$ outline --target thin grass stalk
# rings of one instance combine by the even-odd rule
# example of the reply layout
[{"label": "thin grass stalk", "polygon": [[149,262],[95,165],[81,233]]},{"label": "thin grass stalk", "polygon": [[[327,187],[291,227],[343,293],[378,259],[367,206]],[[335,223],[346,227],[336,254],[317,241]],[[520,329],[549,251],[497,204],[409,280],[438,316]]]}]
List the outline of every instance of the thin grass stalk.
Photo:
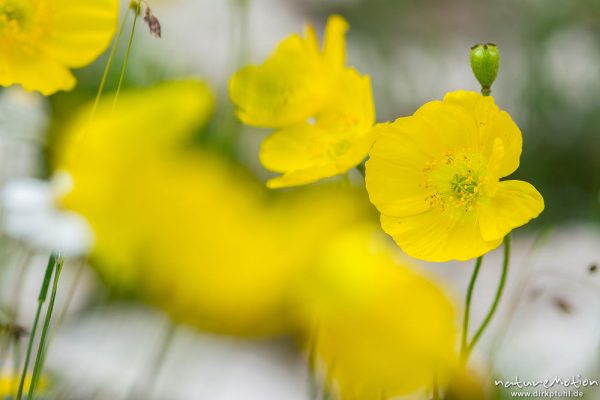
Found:
[{"label": "thin grass stalk", "polygon": [[59,256],[56,262],[54,277],[51,295],[47,310],[39,344],[33,371],[27,399],[32,400],[43,369],[43,367],[47,350],[46,341],[57,293],[58,289],[58,283],[64,262],[63,258]]},{"label": "thin grass stalk", "polygon": [[51,278],[55,268],[58,256],[56,253],[52,253],[48,262],[43,282],[38,297],[38,304],[31,332],[29,338],[26,354],[19,385],[16,396],[16,400],[22,400],[23,391],[28,369],[35,337],[41,313],[42,307],[46,300]]}]

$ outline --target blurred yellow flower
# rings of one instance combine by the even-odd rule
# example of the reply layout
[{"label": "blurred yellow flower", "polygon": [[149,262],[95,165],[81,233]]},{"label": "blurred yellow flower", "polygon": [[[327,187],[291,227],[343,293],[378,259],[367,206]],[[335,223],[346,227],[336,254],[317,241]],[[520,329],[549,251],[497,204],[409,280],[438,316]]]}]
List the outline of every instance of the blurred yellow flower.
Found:
[{"label": "blurred yellow flower", "polygon": [[307,346],[313,352],[318,369],[322,369],[330,386],[342,400],[387,399],[430,387],[435,380],[444,381],[456,363],[455,346],[456,332],[454,307],[436,284],[412,270],[406,263],[395,258],[395,253],[371,224],[355,228],[337,236],[328,243],[301,285],[299,292],[298,309],[305,311],[303,317],[310,322],[312,337]]},{"label": "blurred yellow flower", "polygon": [[443,101],[435,101],[425,104],[412,116],[398,119],[394,123],[377,126],[378,136],[367,163],[366,185],[371,200],[381,213],[381,225],[405,252],[413,257],[429,261],[465,260],[479,256],[497,247],[511,230],[524,224],[541,213],[544,207],[543,198],[533,186],[526,182],[515,180],[500,181],[518,168],[522,145],[521,132],[508,114],[498,109],[492,97],[486,97],[474,92],[457,91],[447,94]]},{"label": "blurred yellow flower", "polygon": [[[7,399],[9,400],[13,398],[16,393],[20,382],[21,376],[6,375],[2,375],[0,378],[0,399],[6,400]],[[46,390],[47,386],[47,376],[41,376],[37,386],[36,387],[38,394],[42,393]],[[24,393],[28,393],[32,378],[32,374],[28,374],[25,376],[24,387]]]},{"label": "blurred yellow flower", "polygon": [[29,91],[38,91],[46,96],[61,90],[71,90],[77,82],[69,69],[82,67],[92,62],[108,45],[114,33],[119,11],[119,0],[0,0],[0,86],[9,86],[17,83]]},{"label": "blurred yellow flower", "polygon": [[365,158],[373,142],[371,131],[375,118],[375,114],[369,77],[360,75],[355,69],[344,66],[346,56],[344,35],[348,25],[342,17],[334,15],[328,19],[322,51],[314,29],[308,25],[306,29],[306,39],[294,34],[283,40],[272,55],[263,64],[244,67],[231,77],[230,84],[230,94],[233,102],[237,105],[239,118],[248,125],[279,129],[263,142],[260,153],[260,160],[267,169],[284,174],[269,181],[268,186],[272,188],[305,184],[346,172]]},{"label": "blurred yellow flower", "polygon": [[324,238],[358,218],[363,218],[368,208],[367,196],[325,186],[294,193],[283,193],[275,199],[267,198],[264,189],[245,172],[221,159],[191,145],[195,133],[212,112],[214,100],[206,86],[191,80],[164,84],[150,89],[123,93],[118,107],[113,113],[111,100],[100,102],[93,124],[88,127],[88,117],[84,112],[67,132],[66,144],[59,152],[59,169],[69,173],[73,181],[73,189],[63,200],[64,205],[87,218],[96,236],[94,263],[109,284],[138,292],[140,296],[164,309],[177,319],[217,332],[249,335],[268,334],[287,330],[289,321],[286,298],[294,280]]}]

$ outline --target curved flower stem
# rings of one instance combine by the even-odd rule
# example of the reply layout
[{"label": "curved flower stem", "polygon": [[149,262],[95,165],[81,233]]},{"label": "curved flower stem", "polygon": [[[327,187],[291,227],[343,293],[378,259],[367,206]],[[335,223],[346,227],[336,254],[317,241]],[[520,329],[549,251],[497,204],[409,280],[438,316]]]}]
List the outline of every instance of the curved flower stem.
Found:
[{"label": "curved flower stem", "polygon": [[466,357],[468,356],[484,332],[494,315],[496,311],[504,290],[507,276],[510,256],[510,251],[511,239],[509,233],[504,240],[504,257],[501,277],[494,301],[485,319],[480,327],[477,331],[470,343],[467,350]]},{"label": "curved flower stem", "polygon": [[134,11],[134,18],[130,35],[127,49],[118,84],[115,94],[113,105],[113,112],[116,107],[123,82],[128,63],[134,37],[135,33],[136,25],[138,17],[141,11],[141,1],[138,1],[136,7]]},{"label": "curved flower stem", "polygon": [[463,363],[466,363],[468,356],[468,345],[467,341],[469,328],[470,308],[475,285],[477,279],[479,274],[483,259],[483,256],[480,256],[477,260],[470,280],[467,292],[462,329],[461,350],[460,352]]}]

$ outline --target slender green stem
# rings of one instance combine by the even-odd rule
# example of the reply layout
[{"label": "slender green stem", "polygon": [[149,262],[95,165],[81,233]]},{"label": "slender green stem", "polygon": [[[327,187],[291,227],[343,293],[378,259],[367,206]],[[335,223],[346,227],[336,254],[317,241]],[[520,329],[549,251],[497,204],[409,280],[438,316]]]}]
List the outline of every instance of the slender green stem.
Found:
[{"label": "slender green stem", "polygon": [[39,322],[42,307],[46,299],[50,281],[56,264],[57,256],[54,252],[50,257],[47,265],[45,274],[38,298],[38,304],[31,332],[29,338],[26,354],[19,385],[17,392],[16,400],[22,400],[23,391],[28,369],[35,336]]},{"label": "slender green stem", "polygon": [[507,276],[510,256],[511,239],[509,233],[504,240],[504,258],[502,268],[502,273],[500,279],[498,288],[492,305],[484,321],[475,334],[468,347],[467,356],[473,349],[488,326],[496,311],[504,291]]},{"label": "slender green stem", "polygon": [[477,260],[471,277],[467,291],[464,313],[463,324],[462,328],[461,351],[460,351],[462,362],[466,362],[468,351],[468,336],[470,317],[470,311],[471,305],[475,284],[477,280],[483,260],[483,256],[480,256]]},{"label": "slender green stem", "polygon": [[136,25],[138,17],[140,13],[141,7],[141,1],[138,1],[136,6],[132,28],[129,39],[126,53],[119,80],[114,99],[113,104],[113,112],[116,107],[122,86],[128,63],[134,37],[135,33]]},{"label": "slender green stem", "polygon": [[91,114],[89,120],[92,121],[94,117],[101,98],[104,91],[109,72],[113,62],[126,22],[129,11],[129,7],[125,12],[115,40],[112,45],[108,60],[104,70],[98,90],[95,99]]},{"label": "slender green stem", "polygon": [[21,400],[23,392],[24,384],[26,379],[29,362],[30,360],[33,343],[39,320],[43,303],[44,302],[38,302],[38,306],[37,308],[31,333],[29,338],[27,350],[21,377],[17,393],[16,399]]},{"label": "slender green stem", "polygon": [[64,261],[62,257],[57,258],[51,295],[47,310],[39,344],[33,371],[27,399],[32,400],[34,395],[37,384],[39,380],[45,359],[45,357],[47,350],[46,341],[57,293],[58,284]]},{"label": "slender green stem", "polygon": [[[56,320],[55,328],[54,333],[61,327],[68,312],[78,286],[82,277],[85,267],[85,261],[83,258],[77,268],[75,275],[71,284],[62,308]],[[50,335],[49,342],[52,340],[53,335]]]},{"label": "slender green stem", "polygon": [[156,383],[159,377],[165,360],[173,343],[177,330],[177,326],[173,321],[168,321],[168,325],[165,333],[160,342],[158,350],[151,362],[148,370],[144,374],[137,387],[133,391],[129,398],[134,399],[148,399],[152,397],[152,393],[155,388]]}]

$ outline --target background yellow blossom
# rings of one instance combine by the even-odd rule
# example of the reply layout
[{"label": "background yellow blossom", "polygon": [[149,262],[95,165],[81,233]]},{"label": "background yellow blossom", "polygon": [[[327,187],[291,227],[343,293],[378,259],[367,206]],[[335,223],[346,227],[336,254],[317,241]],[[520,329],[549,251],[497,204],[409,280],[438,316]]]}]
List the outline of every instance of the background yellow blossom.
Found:
[{"label": "background yellow blossom", "polygon": [[0,85],[7,86],[18,84],[29,91],[37,91],[47,96],[61,90],[71,90],[77,83],[69,68],[80,68],[92,62],[105,50],[114,34],[117,22],[119,10],[119,0],[0,0]]},{"label": "background yellow blossom", "polygon": [[314,353],[317,369],[323,371],[324,378],[341,399],[376,399],[389,398],[430,387],[435,379],[443,381],[454,363],[456,330],[454,309],[451,302],[434,282],[416,272],[405,260],[398,259],[373,225],[363,225],[339,235],[330,241],[300,286],[297,310],[303,310],[311,328],[307,351]]},{"label": "background yellow blossom", "polygon": [[230,80],[230,92],[232,100],[238,108],[238,115],[243,122],[250,125],[279,128],[263,142],[260,153],[260,161],[267,169],[284,174],[270,180],[267,185],[272,188],[306,184],[328,177],[344,173],[361,162],[366,156],[373,140],[369,132],[375,120],[375,113],[371,91],[371,84],[368,76],[361,76],[354,68],[344,67],[346,56],[344,34],[347,28],[347,22],[339,16],[333,16],[328,19],[322,52],[319,48],[314,29],[309,25],[306,30],[306,39],[293,35],[282,41],[274,53],[261,66],[247,66],[238,71]]},{"label": "background yellow blossom", "polygon": [[239,168],[227,164],[223,159],[194,147],[191,143],[194,131],[205,122],[212,110],[212,96],[205,85],[191,81],[182,81],[124,94],[114,114],[111,99],[102,102],[91,126],[86,111],[71,127],[58,164],[60,170],[70,174],[74,188],[63,200],[64,206],[85,215],[96,235],[95,259],[101,273],[110,284],[136,293],[167,310],[178,319],[215,331],[240,334],[263,334],[286,329],[287,321],[285,298],[293,279],[308,263],[313,252],[324,238],[347,225],[370,215],[365,197],[354,190],[327,186],[269,199],[260,185]]}]

